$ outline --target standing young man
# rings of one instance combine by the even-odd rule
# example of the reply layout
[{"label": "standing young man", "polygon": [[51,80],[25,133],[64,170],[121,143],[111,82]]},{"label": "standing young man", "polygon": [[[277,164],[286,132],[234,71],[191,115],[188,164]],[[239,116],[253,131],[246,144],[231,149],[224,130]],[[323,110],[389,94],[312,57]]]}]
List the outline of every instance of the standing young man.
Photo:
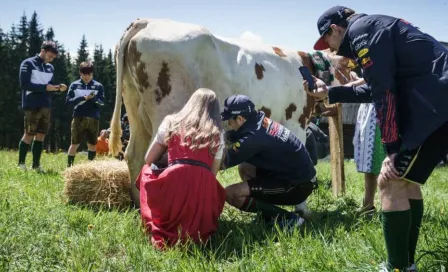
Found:
[{"label": "standing young man", "polygon": [[420,186],[426,182],[433,170],[448,151],[448,108],[445,103],[448,99],[448,50],[430,35],[424,33],[405,20],[384,15],[375,15],[357,14],[352,10],[342,6],[335,6],[326,11],[318,20],[318,29],[320,36],[313,49],[320,50],[330,48],[342,56],[355,59],[363,70],[363,76],[369,88],[379,122],[382,140],[387,156],[383,163],[378,182],[380,193],[384,234],[388,255],[387,270],[402,271],[416,271],[414,256],[423,214],[423,201]]},{"label": "standing young man", "polygon": [[79,67],[80,79],[71,83],[66,99],[66,104],[74,106],[73,113],[73,118],[71,126],[71,145],[68,151],[68,161],[67,168],[73,165],[77,150],[84,136],[87,138],[88,152],[88,159],[93,160],[96,155],[96,147],[99,130],[100,109],[104,104],[104,92],[102,84],[92,79],[94,68],[92,62],[82,62]]},{"label": "standing young man", "polygon": [[50,92],[66,91],[68,87],[64,84],[55,85],[54,80],[54,68],[50,63],[57,57],[58,53],[57,45],[52,41],[44,41],[41,47],[40,53],[33,57],[24,60],[21,64],[19,78],[22,91],[22,108],[25,112],[24,123],[24,134],[19,144],[19,158],[18,165],[22,170],[26,170],[25,162],[27,153],[33,139],[31,148],[33,156],[32,168],[41,173],[44,172],[40,165],[40,160],[43,146],[43,142],[50,126],[51,110],[51,97]]}]

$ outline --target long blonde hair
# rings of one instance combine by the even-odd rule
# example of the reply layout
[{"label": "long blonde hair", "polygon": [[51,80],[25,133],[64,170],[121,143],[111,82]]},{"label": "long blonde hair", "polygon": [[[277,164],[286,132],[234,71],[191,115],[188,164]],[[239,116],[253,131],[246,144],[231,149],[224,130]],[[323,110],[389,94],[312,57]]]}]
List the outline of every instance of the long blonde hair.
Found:
[{"label": "long blonde hair", "polygon": [[168,119],[167,132],[165,140],[166,145],[174,135],[181,136],[181,145],[188,146],[193,151],[207,147],[209,147],[210,153],[215,153],[220,144],[220,134],[222,133],[223,129],[221,121],[219,101],[216,96],[215,92],[206,88],[200,88],[194,92],[184,107],[177,113],[167,116]]}]

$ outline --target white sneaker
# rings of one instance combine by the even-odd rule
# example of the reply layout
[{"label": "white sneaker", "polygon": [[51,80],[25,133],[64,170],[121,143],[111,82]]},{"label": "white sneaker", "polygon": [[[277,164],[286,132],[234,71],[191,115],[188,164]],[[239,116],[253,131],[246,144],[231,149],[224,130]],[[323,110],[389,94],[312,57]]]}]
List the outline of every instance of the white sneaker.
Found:
[{"label": "white sneaker", "polygon": [[[388,263],[384,262],[380,264],[379,267],[379,272],[396,272],[394,271],[389,269],[387,264]],[[398,272],[400,272],[399,270]]]},{"label": "white sneaker", "polygon": [[[392,270],[388,269],[387,264],[386,262],[380,264],[380,268],[379,272],[399,272],[402,270],[396,269]],[[409,272],[418,272],[418,271],[415,264],[413,264],[407,268],[406,271]]]},{"label": "white sneaker", "polygon": [[27,171],[27,168],[25,164],[19,164],[18,167],[19,168],[24,171]]},{"label": "white sneaker", "polygon": [[384,262],[379,264],[379,268],[378,272],[389,272],[388,267],[387,269],[387,264]]},{"label": "white sneaker", "polygon": [[295,206],[295,208],[294,213],[298,213],[302,218],[309,220],[311,217],[312,213],[307,207],[306,200],[301,203]]}]

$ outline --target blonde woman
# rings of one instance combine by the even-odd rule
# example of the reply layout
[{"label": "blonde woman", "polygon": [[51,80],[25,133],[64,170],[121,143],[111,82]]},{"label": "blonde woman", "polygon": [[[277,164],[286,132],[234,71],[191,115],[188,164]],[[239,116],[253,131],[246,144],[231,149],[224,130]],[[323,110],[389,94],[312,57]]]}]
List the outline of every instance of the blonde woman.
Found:
[{"label": "blonde woman", "polygon": [[[216,174],[220,168],[224,145],[219,103],[215,93],[208,89],[202,88],[195,91],[187,103],[179,112],[165,117],[160,126],[157,133],[146,154],[146,162],[137,180],[136,184],[140,191],[141,216],[147,231],[152,233],[151,243],[156,247],[161,249],[174,244],[179,241],[184,242],[189,239],[195,242],[204,242],[218,229],[218,219],[222,211],[226,198],[225,190],[216,179]],[[168,167],[164,169],[155,169],[154,165],[167,150],[168,156]]]}]

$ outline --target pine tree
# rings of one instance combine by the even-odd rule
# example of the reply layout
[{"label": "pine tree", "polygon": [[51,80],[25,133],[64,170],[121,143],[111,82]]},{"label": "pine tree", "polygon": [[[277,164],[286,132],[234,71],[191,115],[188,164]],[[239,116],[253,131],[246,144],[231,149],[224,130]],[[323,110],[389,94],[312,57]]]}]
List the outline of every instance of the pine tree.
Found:
[{"label": "pine tree", "polygon": [[107,57],[105,60],[105,66],[107,77],[106,83],[108,87],[107,96],[107,102],[112,103],[115,98],[115,66],[113,58],[112,52],[113,51],[109,50]]},{"label": "pine tree", "polygon": [[73,75],[74,71],[73,62],[71,55],[68,51],[66,54],[66,65],[68,74],[67,78],[67,82],[71,82],[74,81],[75,77]]},{"label": "pine tree", "polygon": [[[8,55],[9,55],[8,38],[0,27],[0,58],[5,65],[0,65],[0,82],[4,82],[7,84],[9,83],[5,82],[8,78],[8,71],[6,70],[6,66],[9,62]],[[3,97],[0,100],[0,123],[4,125],[7,121],[6,115],[7,113],[5,110],[9,101],[6,100],[5,97],[6,92],[8,92],[8,86],[4,86],[4,84],[0,90],[0,97]],[[2,146],[5,140],[6,135],[7,131],[4,126],[0,126],[0,146]]]},{"label": "pine tree", "polygon": [[88,46],[88,44],[85,35],[83,35],[80,43],[80,47],[78,48],[76,62],[76,67],[79,67],[80,63],[84,61],[87,61],[89,57]]},{"label": "pine tree", "polygon": [[[94,71],[94,79],[98,81],[103,85],[105,98],[106,100],[106,97],[109,86],[108,85],[108,76],[107,72],[106,61],[103,48],[102,45],[95,45],[94,54],[93,53]],[[107,107],[102,107],[100,117],[100,128],[102,129],[107,128],[105,124],[105,114],[107,117]],[[107,103],[107,99],[104,103],[106,104]]]},{"label": "pine tree", "polygon": [[[70,145],[71,133],[70,127],[71,128],[72,113],[68,108],[64,101],[60,105],[64,107],[63,109],[65,113],[65,122],[61,123],[60,131],[60,141],[61,143],[60,148],[67,151]],[[66,83],[68,87],[76,78],[79,78],[79,73],[75,78],[73,72],[78,70],[74,68],[74,66],[72,60],[72,58],[69,52],[67,52],[65,62],[67,74]]]},{"label": "pine tree", "polygon": [[9,117],[4,120],[1,126],[5,133],[2,145],[7,148],[17,148],[17,144],[23,132],[23,114],[21,110],[21,92],[18,77],[20,65],[24,58],[19,50],[21,42],[20,37],[20,33],[17,32],[14,24],[13,23],[10,33],[6,36],[5,43],[7,49],[3,58],[2,56],[2,69],[6,69],[1,72],[2,76],[2,84],[1,89],[4,90],[1,97],[4,102],[1,115]]},{"label": "pine tree", "polygon": [[53,41],[54,39],[54,31],[52,27],[48,28],[48,29],[45,35],[45,40],[49,41]]},{"label": "pine tree", "polygon": [[105,102],[106,106],[104,108],[102,115],[104,120],[103,125],[106,128],[110,127],[110,120],[111,120],[114,108],[116,90],[115,83],[116,74],[115,73],[115,65],[113,59],[113,55],[111,50],[109,50],[107,57],[104,62],[105,72],[105,76],[103,84],[105,91]]},{"label": "pine tree", "polygon": [[15,24],[12,24],[11,29],[7,36],[8,36],[9,42],[10,45],[12,50],[17,50],[17,41],[19,40],[18,35]]},{"label": "pine tree", "polygon": [[77,51],[77,56],[75,61],[75,65],[72,70],[74,79],[79,78],[79,66],[83,61],[87,61],[89,59],[88,44],[85,35],[83,35],[81,40],[80,45]]},{"label": "pine tree", "polygon": [[24,58],[28,56],[29,33],[29,28],[26,15],[24,12],[20,20],[20,24],[18,28],[18,32],[19,32],[17,36],[19,44],[17,50],[19,51],[19,55],[23,57]]},{"label": "pine tree", "polygon": [[94,74],[96,78],[103,80],[105,72],[105,67],[104,52],[102,46],[103,45],[95,45],[93,60],[94,66]]},{"label": "pine tree", "polygon": [[5,38],[5,34],[4,34],[2,29],[0,27],[0,53],[4,47]]},{"label": "pine tree", "polygon": [[94,66],[94,77],[104,85],[104,83],[106,79],[107,74],[106,69],[106,62],[104,52],[102,45],[95,45],[93,60]]},{"label": "pine tree", "polygon": [[[70,117],[70,113],[67,109],[65,101],[67,92],[62,92],[60,93],[56,93],[52,95],[52,118],[51,131],[49,138],[48,149],[53,152],[56,152],[61,149],[67,150],[70,137],[70,127],[69,125],[71,121]],[[69,86],[70,82],[70,71],[67,66],[67,54],[63,46],[58,44],[57,41],[59,54],[57,58],[52,63],[55,69],[54,81],[57,83],[63,83]]]},{"label": "pine tree", "polygon": [[38,16],[36,12],[34,10],[34,12],[29,23],[29,45],[28,54],[31,56],[36,54],[40,52],[42,43],[43,43],[43,31],[38,20]]}]

